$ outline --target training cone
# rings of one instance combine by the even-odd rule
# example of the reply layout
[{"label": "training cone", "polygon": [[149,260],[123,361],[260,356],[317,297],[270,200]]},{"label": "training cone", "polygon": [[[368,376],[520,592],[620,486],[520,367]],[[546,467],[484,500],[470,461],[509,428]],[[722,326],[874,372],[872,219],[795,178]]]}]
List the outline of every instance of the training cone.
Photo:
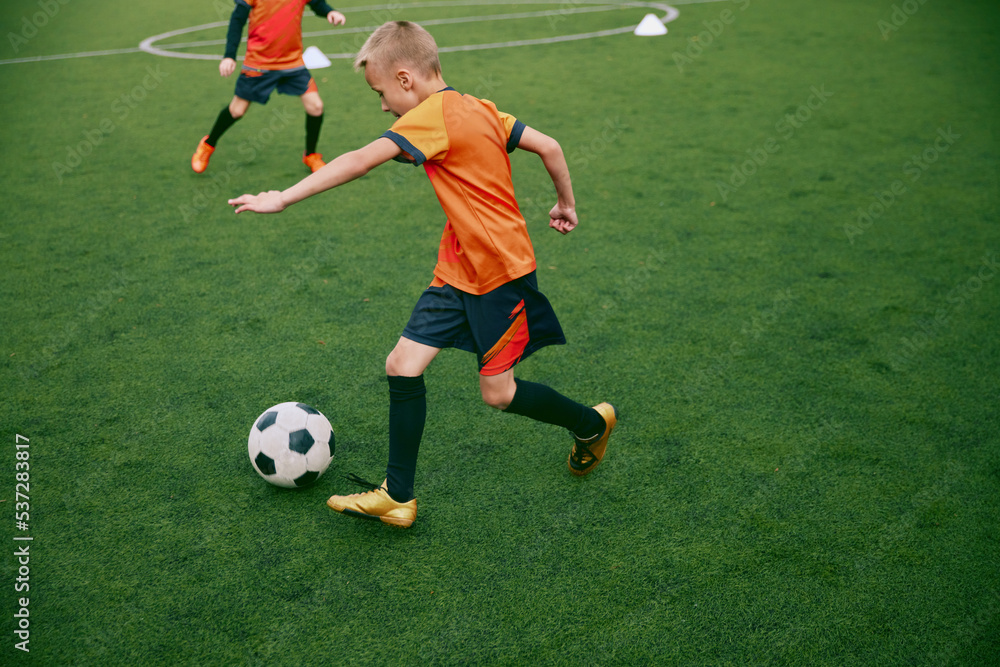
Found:
[{"label": "training cone", "polygon": [[667,34],[667,28],[659,18],[654,14],[650,13],[645,15],[644,17],[634,30],[634,34],[638,36],[657,36]]},{"label": "training cone", "polygon": [[303,52],[302,56],[305,64],[308,69],[317,69],[331,66],[331,62],[320,49],[314,46],[310,46]]}]

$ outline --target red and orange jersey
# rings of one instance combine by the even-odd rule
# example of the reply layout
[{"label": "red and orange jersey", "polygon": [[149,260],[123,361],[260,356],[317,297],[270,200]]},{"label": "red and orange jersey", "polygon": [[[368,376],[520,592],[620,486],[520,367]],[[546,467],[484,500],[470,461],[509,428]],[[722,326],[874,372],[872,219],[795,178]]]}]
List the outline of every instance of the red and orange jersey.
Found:
[{"label": "red and orange jersey", "polygon": [[498,111],[493,103],[447,88],[432,95],[396,121],[384,135],[396,143],[413,163],[424,166],[447,218],[440,244],[434,284],[447,284],[471,294],[483,294],[535,270],[536,262],[525,222],[515,198],[508,153],[516,147],[525,126],[511,115]]},{"label": "red and orange jersey", "polygon": [[246,55],[244,59],[244,65],[251,68],[267,70],[281,70],[304,66],[302,55],[302,21],[304,10],[310,0],[243,0],[250,8]]}]

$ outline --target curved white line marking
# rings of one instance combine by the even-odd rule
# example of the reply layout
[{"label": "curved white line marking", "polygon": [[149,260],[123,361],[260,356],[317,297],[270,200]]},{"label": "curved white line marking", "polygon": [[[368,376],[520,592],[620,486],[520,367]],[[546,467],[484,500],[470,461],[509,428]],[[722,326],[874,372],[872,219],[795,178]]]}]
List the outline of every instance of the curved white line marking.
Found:
[{"label": "curved white line marking", "polygon": [[[226,40],[206,40],[181,44],[172,44],[164,48],[156,46],[156,42],[176,36],[207,29],[228,26],[228,20],[167,32],[142,40],[138,47],[25,57],[0,60],[1,65],[137,53],[144,52],[159,56],[184,59],[217,60],[220,56],[207,54],[189,54],[168,50],[172,48],[187,48],[199,46],[212,46],[224,44]],[[593,0],[571,0],[579,4],[603,5],[599,8],[584,8],[550,10],[546,12],[530,12],[522,13],[533,17],[595,11],[607,11],[632,7],[644,7],[665,11],[661,19],[665,23],[675,20],[680,13],[675,7],[659,2],[636,2],[610,3]],[[557,0],[463,0],[459,2],[436,1],[407,4],[375,5],[350,8],[351,12],[439,7],[506,5],[555,4]],[[442,47],[441,52],[465,51],[562,42],[619,34],[633,30],[634,26],[607,30],[546,38],[477,45]],[[461,18],[422,21],[422,25],[440,25],[449,23],[495,20],[481,17],[465,17]],[[368,27],[304,33],[304,36],[322,36],[374,30],[375,26]],[[670,0],[674,4],[697,4],[726,1],[722,0]],[[331,58],[352,58],[354,54],[325,54]],[[515,18],[521,15],[498,15],[507,18]]]},{"label": "curved white line marking", "polygon": [[[631,8],[644,8],[657,9],[665,12],[661,19],[665,24],[679,17],[679,10],[665,3],[640,1],[610,4],[603,0],[573,0],[577,3],[597,6],[490,15],[426,20],[418,22],[424,26],[542,17],[594,12],[615,11]],[[159,46],[158,42],[172,37],[228,25],[228,20],[180,29],[149,37],[140,43],[139,49],[152,54],[174,58],[202,60],[219,60],[218,54],[203,54],[178,52],[170,49],[222,45],[226,40],[209,40]],[[483,44],[439,47],[439,53],[456,52],[548,44],[622,34],[634,30],[634,24],[624,27],[578,34]],[[553,0],[460,0],[456,2],[422,2],[403,5],[375,5],[368,7],[352,8],[356,11],[398,10],[402,7],[414,8],[505,5],[538,4],[553,4]],[[304,33],[303,37],[309,37],[371,32],[379,26],[364,26],[347,29]],[[355,53],[324,54],[331,59],[344,59],[353,58]]]}]

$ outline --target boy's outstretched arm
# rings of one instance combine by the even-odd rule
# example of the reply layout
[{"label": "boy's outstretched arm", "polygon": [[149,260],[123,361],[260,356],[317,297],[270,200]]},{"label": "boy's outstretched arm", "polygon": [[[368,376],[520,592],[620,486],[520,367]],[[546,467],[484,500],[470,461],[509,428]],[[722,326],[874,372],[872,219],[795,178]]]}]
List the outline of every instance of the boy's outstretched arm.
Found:
[{"label": "boy's outstretched arm", "polygon": [[274,190],[253,195],[246,194],[227,201],[236,208],[235,212],[251,211],[259,213],[276,213],[303,199],[354,180],[366,174],[375,167],[399,155],[402,150],[389,138],[380,137],[366,146],[339,156],[295,185],[283,191]]},{"label": "boy's outstretched arm", "polygon": [[578,221],[575,209],[575,202],[569,170],[561,147],[556,140],[526,125],[518,144],[519,148],[538,154],[541,158],[555,186],[557,197],[557,202],[550,212],[550,226],[565,235],[577,226]]}]

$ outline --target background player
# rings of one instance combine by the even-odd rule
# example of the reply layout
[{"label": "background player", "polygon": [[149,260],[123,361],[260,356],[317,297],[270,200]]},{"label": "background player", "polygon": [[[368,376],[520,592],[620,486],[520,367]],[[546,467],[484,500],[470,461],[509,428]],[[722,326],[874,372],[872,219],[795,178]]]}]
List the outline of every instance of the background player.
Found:
[{"label": "background player", "polygon": [[192,158],[192,169],[198,173],[204,172],[219,139],[247,110],[252,102],[265,104],[276,87],[279,93],[299,96],[306,110],[306,138],[303,162],[314,172],[326,164],[316,149],[323,120],[324,107],[316,85],[303,61],[301,20],[307,4],[317,16],[325,17],[330,24],[343,25],[347,20],[342,13],[334,10],[323,0],[236,0],[230,20],[224,57],[219,66],[220,76],[229,77],[236,69],[236,55],[244,28],[249,18],[249,27],[246,53],[232,100],[219,114],[209,134],[202,138]]},{"label": "background player", "polygon": [[443,347],[455,347],[476,353],[479,363],[479,383],[483,400],[492,407],[569,429],[575,438],[567,463],[572,474],[587,475],[601,461],[617,419],[614,407],[604,402],[592,408],[569,399],[548,386],[514,378],[514,366],[543,346],[566,342],[550,303],[537,289],[535,259],[526,224],[515,200],[508,153],[519,147],[539,155],[555,186],[558,201],[550,212],[550,226],[565,235],[578,224],[569,172],[560,144],[499,110],[490,102],[458,93],[443,81],[435,41],[423,28],[407,21],[393,21],[383,25],[369,37],[354,62],[380,97],[382,109],[398,117],[390,130],[365,147],[343,155],[289,189],[239,197],[228,201],[240,211],[277,212],[307,197],[358,178],[390,158],[424,166],[447,217],[431,285],[424,291],[386,364],[389,389],[389,458],[385,482],[364,493],[331,497],[327,504],[337,512],[380,521],[398,527],[409,527],[417,516],[413,488],[417,456],[427,415],[423,372]]}]

